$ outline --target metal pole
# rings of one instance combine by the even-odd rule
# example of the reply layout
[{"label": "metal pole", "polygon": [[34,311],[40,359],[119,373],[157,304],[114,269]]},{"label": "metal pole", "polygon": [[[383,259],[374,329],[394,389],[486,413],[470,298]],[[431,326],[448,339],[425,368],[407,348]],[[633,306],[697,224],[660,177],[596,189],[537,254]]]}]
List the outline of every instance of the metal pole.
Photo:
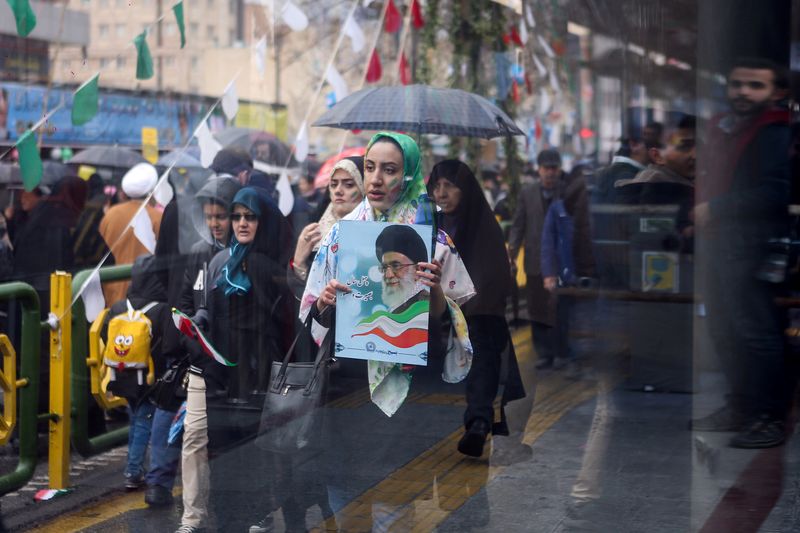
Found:
[{"label": "metal pole", "polygon": [[38,293],[29,285],[21,282],[12,282],[0,285],[0,300],[7,301],[14,299],[21,304],[21,333],[20,354],[21,366],[19,375],[21,379],[27,379],[28,383],[19,392],[19,412],[18,425],[19,447],[19,463],[13,472],[0,477],[0,494],[5,494],[21,488],[33,477],[37,461],[37,416],[38,402],[40,339],[41,331]]},{"label": "metal pole", "polygon": [[[89,401],[93,401],[90,391],[89,369],[87,365],[88,349],[88,324],[85,317],[85,310],[82,299],[78,298],[72,307],[72,365],[72,408],[71,413],[73,430],[72,445],[78,453],[85,457],[100,453],[126,442],[128,435],[128,427],[126,426],[93,437],[89,437],[89,426],[88,415]],[[131,264],[100,268],[100,278],[103,282],[130,279]],[[79,272],[75,277],[72,289],[76,293],[91,273],[92,269]]]},{"label": "metal pole", "polygon": [[54,416],[50,421],[48,472],[49,476],[49,485],[51,489],[63,489],[69,487],[70,441],[70,382],[71,352],[71,286],[72,276],[68,273],[57,271],[51,275],[51,311],[48,321],[51,327],[50,336],[50,411]]}]

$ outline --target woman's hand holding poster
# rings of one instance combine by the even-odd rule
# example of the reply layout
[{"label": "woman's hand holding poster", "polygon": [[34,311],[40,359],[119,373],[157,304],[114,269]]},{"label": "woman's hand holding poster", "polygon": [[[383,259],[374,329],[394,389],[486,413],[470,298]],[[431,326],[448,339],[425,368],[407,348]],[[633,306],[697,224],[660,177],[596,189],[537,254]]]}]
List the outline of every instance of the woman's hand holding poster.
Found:
[{"label": "woman's hand holding poster", "polygon": [[340,230],[338,271],[335,278],[350,288],[350,293],[340,292],[337,297],[336,314],[336,356],[425,366],[427,362],[430,289],[418,280],[416,274],[418,262],[431,262],[432,226],[353,221],[340,221]]}]

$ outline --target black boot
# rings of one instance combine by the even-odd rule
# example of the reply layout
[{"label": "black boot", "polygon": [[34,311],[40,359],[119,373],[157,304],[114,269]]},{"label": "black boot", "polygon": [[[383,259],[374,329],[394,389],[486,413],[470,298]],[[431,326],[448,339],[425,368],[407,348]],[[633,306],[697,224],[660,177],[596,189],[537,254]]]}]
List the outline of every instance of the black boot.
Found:
[{"label": "black boot", "polygon": [[483,454],[483,450],[490,428],[488,422],[482,419],[475,419],[469,426],[465,434],[460,440],[457,447],[458,451],[465,455],[475,457],[479,457]]}]

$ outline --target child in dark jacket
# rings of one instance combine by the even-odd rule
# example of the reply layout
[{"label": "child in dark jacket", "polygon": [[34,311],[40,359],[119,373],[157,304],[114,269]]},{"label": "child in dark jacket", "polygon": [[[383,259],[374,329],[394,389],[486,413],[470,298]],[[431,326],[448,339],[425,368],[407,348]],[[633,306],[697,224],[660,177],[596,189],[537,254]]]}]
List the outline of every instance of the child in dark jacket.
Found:
[{"label": "child in dark jacket", "polygon": [[[140,488],[144,482],[144,462],[149,443],[154,412],[156,408],[146,395],[149,385],[145,380],[140,380],[135,369],[115,370],[115,379],[109,383],[108,390],[117,396],[124,397],[128,403],[128,412],[130,420],[127,463],[125,471],[125,489],[132,490]],[[155,364],[155,376],[163,374],[165,365],[160,354],[165,326],[170,324],[169,309],[166,303],[166,292],[157,275],[153,275],[158,260],[153,256],[139,256],[132,267],[131,281],[126,300],[117,301],[111,306],[108,319],[127,312],[129,302],[133,310],[144,310],[144,314],[151,322],[150,354]],[[114,339],[107,339],[105,343],[114,342]]]},{"label": "child in dark jacket", "polygon": [[[547,211],[543,226],[541,244],[541,271],[545,288],[551,292],[560,287],[577,286],[581,280],[576,272],[575,253],[575,233],[574,210],[582,192],[579,187],[567,187],[562,197],[554,200]],[[560,295],[557,301],[558,338],[556,345],[555,369],[566,366],[569,377],[578,377],[580,373],[568,341],[569,324],[573,301],[572,297]]]}]

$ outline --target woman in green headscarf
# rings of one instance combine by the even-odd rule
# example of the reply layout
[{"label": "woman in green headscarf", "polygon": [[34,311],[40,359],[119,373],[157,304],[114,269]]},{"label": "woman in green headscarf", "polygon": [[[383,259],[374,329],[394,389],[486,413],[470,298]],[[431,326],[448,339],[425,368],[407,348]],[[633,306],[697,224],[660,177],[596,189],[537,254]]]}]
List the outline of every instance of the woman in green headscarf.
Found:
[{"label": "woman in green headscarf", "polygon": [[[422,172],[419,147],[408,135],[382,131],[374,136],[368,145],[364,160],[365,198],[344,220],[389,222],[407,224],[433,224],[433,205],[428,198]],[[446,357],[443,378],[449,382],[459,382],[467,375],[471,362],[471,349],[464,319],[458,306],[475,294],[473,284],[450,238],[440,230],[437,235],[433,262],[417,262],[416,278],[431,289],[431,317],[449,310],[459,349],[449,351]],[[311,312],[321,325],[326,327],[331,324],[323,318],[332,314],[322,312],[335,305],[337,292],[350,292],[349,288],[335,278],[338,263],[339,227],[338,222],[323,239],[308,275],[308,281],[301,302],[300,318],[304,321]],[[388,416],[392,416],[404,401],[410,385],[410,374],[402,369],[401,365],[376,361],[368,361],[368,371],[372,401]],[[315,340],[321,342],[325,332],[315,328]]]}]

